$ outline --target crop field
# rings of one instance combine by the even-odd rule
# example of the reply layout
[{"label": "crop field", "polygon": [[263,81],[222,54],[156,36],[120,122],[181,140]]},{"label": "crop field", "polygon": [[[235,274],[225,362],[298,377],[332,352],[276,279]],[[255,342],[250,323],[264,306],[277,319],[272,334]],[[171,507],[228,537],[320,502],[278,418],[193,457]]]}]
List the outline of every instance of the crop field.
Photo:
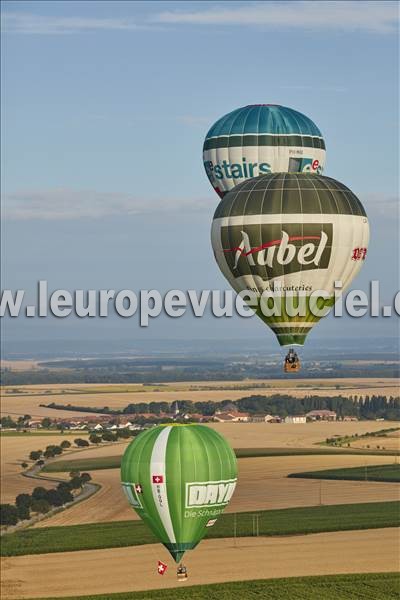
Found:
[{"label": "crop field", "polygon": [[168,384],[143,386],[139,384],[126,385],[82,384],[62,384],[15,386],[6,386],[1,389],[2,395],[1,415],[17,416],[27,414],[37,417],[60,417],[65,418],[83,416],[91,413],[53,409],[39,405],[53,403],[101,408],[107,406],[113,409],[120,409],[132,403],[159,401],[173,402],[177,400],[208,401],[234,400],[247,396],[256,394],[269,395],[279,393],[289,393],[295,397],[301,398],[310,394],[326,393],[345,396],[382,394],[395,396],[399,395],[399,381],[395,378],[344,378],[339,379],[253,380],[217,382],[176,382]]},{"label": "crop field", "polygon": [[[59,444],[65,439],[62,433],[55,434],[38,438],[34,435],[22,436],[0,436],[1,456],[1,502],[14,502],[16,495],[25,492],[30,493],[38,484],[37,480],[27,478],[21,475],[22,471],[21,462],[26,461],[30,463],[28,459],[29,453],[33,450],[44,449],[47,445],[54,444]],[[53,483],[43,480],[43,487],[54,487]]]},{"label": "crop field", "polygon": [[[250,581],[256,579],[354,573],[373,573],[393,572],[398,569],[398,555],[393,550],[398,545],[398,528],[393,528],[345,531],[278,537],[258,537],[206,539],[195,550],[185,554],[185,564],[189,569],[190,585],[204,585],[235,581]],[[3,594],[1,600],[15,600],[23,598],[39,598],[80,597],[83,590],[87,595],[102,594],[108,598],[114,593],[121,592],[163,589],[162,598],[166,589],[177,587],[174,562],[160,543],[139,546],[9,557],[2,557]],[[156,571],[158,559],[169,565],[166,574],[161,578]]]},{"label": "crop field", "polygon": [[[400,525],[400,502],[375,503],[325,506],[266,511],[257,511],[257,519],[254,513],[225,514],[220,517],[215,525],[207,531],[206,538],[223,538],[236,537],[243,537],[255,535],[265,536],[296,535],[322,532],[393,527]],[[46,527],[24,530],[2,537],[1,556],[15,556],[95,549],[132,546],[157,543],[155,537],[142,521],[128,522],[118,522],[56,527]]]},{"label": "crop field", "polygon": [[[362,466],[366,464],[384,464],[394,460],[387,457],[343,455],[339,453],[335,455],[281,456],[238,459],[239,473],[238,483],[231,502],[227,508],[227,512],[241,512],[287,508],[304,506],[395,501],[400,497],[397,483],[385,483],[346,481],[300,479],[288,478],[288,474],[296,472],[313,471],[320,469]],[[34,528],[50,525],[72,525],[86,523],[105,522],[138,519],[137,515],[128,504],[121,489],[119,469],[92,470],[93,481],[101,486],[100,491],[81,503],[36,524]]]},{"label": "crop field", "polygon": [[[241,598],[245,600],[296,600],[353,600],[357,598],[380,600],[398,600],[400,581],[400,574],[394,573],[376,573],[345,575],[332,575],[321,577],[291,577],[272,580],[255,580],[244,582],[240,581],[236,582],[220,584],[174,588],[162,591],[163,600],[185,600],[189,597],[193,600],[232,600],[232,598]],[[116,594],[64,597],[58,600],[159,600],[159,592],[131,592]],[[46,597],[38,600],[51,600]]]},{"label": "crop field", "polygon": [[347,480],[361,481],[392,482],[396,482],[400,483],[400,464],[392,464],[388,465],[372,465],[361,467],[338,469],[324,470],[312,472],[302,472],[293,474],[289,474],[289,477],[301,478],[320,479]]}]

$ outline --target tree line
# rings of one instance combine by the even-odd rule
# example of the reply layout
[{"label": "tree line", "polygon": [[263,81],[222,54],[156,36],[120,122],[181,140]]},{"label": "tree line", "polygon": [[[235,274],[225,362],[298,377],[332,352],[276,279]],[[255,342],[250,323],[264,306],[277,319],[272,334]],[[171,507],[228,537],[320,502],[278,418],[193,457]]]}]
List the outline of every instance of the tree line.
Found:
[{"label": "tree line", "polygon": [[53,508],[62,506],[70,502],[74,499],[73,491],[81,489],[84,484],[91,480],[90,473],[80,473],[77,471],[70,472],[70,480],[61,482],[55,488],[47,489],[41,486],[35,487],[31,494],[26,493],[22,493],[16,496],[14,505],[9,503],[0,505],[0,524],[7,526],[15,525],[22,520],[27,520],[31,518],[32,514],[44,514],[48,512]]}]

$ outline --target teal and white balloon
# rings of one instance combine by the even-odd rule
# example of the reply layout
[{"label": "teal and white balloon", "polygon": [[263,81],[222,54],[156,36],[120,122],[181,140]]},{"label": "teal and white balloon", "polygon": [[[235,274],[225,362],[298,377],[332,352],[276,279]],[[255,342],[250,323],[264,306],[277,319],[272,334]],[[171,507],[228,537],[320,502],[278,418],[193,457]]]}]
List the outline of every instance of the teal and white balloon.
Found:
[{"label": "teal and white balloon", "polygon": [[326,153],[324,140],[319,129],[311,119],[296,110],[278,105],[263,104],[246,106],[235,110],[219,119],[207,133],[203,148],[203,161],[206,172],[212,186],[221,198],[238,184],[250,178],[269,173],[284,172],[304,172],[320,174],[324,171]]}]

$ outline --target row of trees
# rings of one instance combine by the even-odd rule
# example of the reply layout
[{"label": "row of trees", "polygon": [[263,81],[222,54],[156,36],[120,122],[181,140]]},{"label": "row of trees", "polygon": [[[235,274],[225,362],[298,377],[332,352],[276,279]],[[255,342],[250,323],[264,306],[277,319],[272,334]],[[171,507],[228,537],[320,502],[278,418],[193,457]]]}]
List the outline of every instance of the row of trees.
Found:
[{"label": "row of trees", "polygon": [[34,514],[45,514],[55,507],[61,507],[74,499],[73,491],[81,489],[84,484],[92,479],[89,473],[70,472],[70,481],[59,482],[56,488],[48,489],[41,487],[35,487],[31,494],[26,493],[22,493],[17,496],[14,504],[0,504],[0,524],[8,526],[15,525],[20,521],[29,519]]}]

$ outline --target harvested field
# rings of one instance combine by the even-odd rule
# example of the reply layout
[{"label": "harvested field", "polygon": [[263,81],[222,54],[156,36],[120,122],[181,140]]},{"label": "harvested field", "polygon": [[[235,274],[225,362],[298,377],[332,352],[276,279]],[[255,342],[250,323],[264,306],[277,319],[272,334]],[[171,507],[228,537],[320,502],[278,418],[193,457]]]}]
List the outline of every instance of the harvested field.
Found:
[{"label": "harvested field", "polygon": [[[293,600],[294,598],[312,600],[341,600],[353,598],[355,592],[358,598],[374,598],[374,600],[398,600],[400,577],[398,573],[370,573],[366,574],[325,575],[321,576],[283,578],[232,582],[206,585],[171,588],[162,592],[163,600],[185,600],[189,597],[193,600],[231,600],[238,597],[256,600],[262,598],[266,600]],[[84,596],[64,598],[60,600],[158,600],[159,594],[156,590],[113,594]]]},{"label": "harvested field", "polygon": [[28,459],[29,453],[33,450],[44,449],[47,445],[54,444],[59,444],[65,439],[71,439],[59,434],[52,436],[40,436],[36,438],[32,435],[26,437],[20,436],[0,436],[1,452],[1,503],[14,502],[16,495],[26,492],[29,493],[40,484],[47,488],[54,487],[53,483],[44,481],[41,483],[34,479],[27,478],[21,475],[22,472],[21,463],[25,460],[30,463]]},{"label": "harvested field", "polygon": [[[226,512],[238,512],[318,505],[321,500],[323,504],[338,504],[389,501],[399,500],[399,491],[397,484],[393,483],[360,482],[346,481],[319,481],[286,478],[289,473],[331,468],[363,466],[367,464],[375,465],[388,463],[388,457],[343,455],[337,456],[302,456],[268,457],[239,459],[239,477],[236,491]],[[102,485],[101,490],[84,502],[39,523],[34,527],[41,527],[138,519],[137,515],[129,506],[120,486],[120,477],[118,468],[92,471],[93,481]]]},{"label": "harvested field", "polygon": [[[316,444],[336,435],[343,436],[350,436],[399,426],[399,422],[395,421],[378,422],[374,421],[361,421],[349,422],[345,421],[329,422],[320,421],[298,424],[283,423],[279,424],[257,423],[211,423],[207,424],[227,438],[233,448],[251,448],[276,447],[309,448]],[[382,440],[380,445],[385,446],[386,438],[375,438]]]},{"label": "harvested field", "polygon": [[[398,569],[398,528],[388,528],[362,531],[326,533],[280,538],[241,538],[236,540],[226,539],[203,541],[195,551],[186,553],[185,563],[188,567],[191,585],[231,581],[306,575],[322,575],[335,573],[392,572]],[[74,596],[82,595],[82,589],[87,594],[122,592],[129,590],[160,589],[176,587],[176,581],[174,565],[166,550],[159,544],[146,546],[6,558],[2,560],[3,586],[3,600],[12,600],[43,597],[44,588],[47,597]],[[158,558],[167,563],[170,568],[162,578],[155,572]],[[70,577],[71,573],[79,573],[79,577]]]},{"label": "harvested field", "polygon": [[[375,378],[363,378],[357,379],[344,378],[340,379],[253,380],[219,382],[178,382],[158,386],[142,386],[138,384],[127,385],[115,384],[63,384],[16,386],[9,386],[2,389],[3,397],[1,415],[18,415],[29,414],[35,416],[69,417],[86,414],[78,412],[50,409],[38,406],[53,402],[100,408],[106,406],[116,409],[120,409],[131,403],[158,401],[172,402],[178,400],[207,401],[235,400],[245,396],[256,394],[269,395],[277,393],[288,393],[300,398],[310,394],[328,393],[343,396],[372,394],[399,395],[399,380],[394,378],[381,379]],[[15,387],[26,396],[10,393]],[[268,386],[260,389],[260,384]]]},{"label": "harvested field", "polygon": [[[381,437],[370,437],[355,441],[351,443],[351,447],[355,448],[364,449],[375,449],[384,448],[388,450],[400,450],[400,431],[396,431],[387,434]],[[386,424],[383,425],[382,429],[386,429]]]}]

